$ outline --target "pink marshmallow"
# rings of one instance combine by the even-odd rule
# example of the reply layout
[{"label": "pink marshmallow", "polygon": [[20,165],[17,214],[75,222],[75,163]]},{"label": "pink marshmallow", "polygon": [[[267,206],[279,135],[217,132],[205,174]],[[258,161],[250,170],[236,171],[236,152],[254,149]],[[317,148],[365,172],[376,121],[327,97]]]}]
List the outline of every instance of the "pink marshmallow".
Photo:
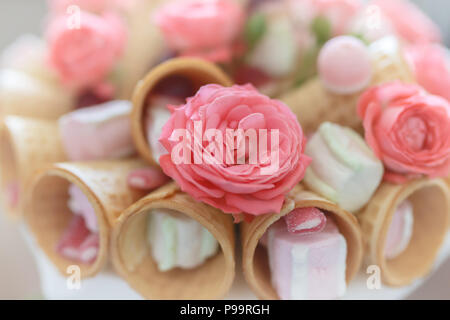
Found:
[{"label": "pink marshmallow", "polygon": [[20,187],[18,182],[17,181],[13,181],[13,182],[8,183],[5,188],[6,200],[7,205],[11,208],[16,208],[19,202]]},{"label": "pink marshmallow", "polygon": [[72,184],[69,187],[69,201],[68,205],[72,212],[76,215],[82,216],[85,221],[87,228],[92,232],[99,232],[97,217],[94,209],[86,195],[76,185]]},{"label": "pink marshmallow", "polygon": [[135,189],[146,190],[150,191],[151,190],[160,187],[170,179],[162,172],[154,168],[144,168],[142,169],[137,169],[131,172],[128,176],[127,180],[130,187]]},{"label": "pink marshmallow", "polygon": [[306,208],[297,208],[292,211],[285,216],[284,217],[287,227],[288,231],[292,233],[303,234],[318,232],[322,231],[326,224],[326,218],[324,213],[320,210],[311,206]]},{"label": "pink marshmallow", "polygon": [[70,161],[78,161],[101,160],[119,158],[132,155],[135,151],[132,139],[129,116],[132,107],[130,101],[112,101],[96,106],[77,110],[61,117],[59,121],[60,131],[64,149]]},{"label": "pink marshmallow", "polygon": [[388,232],[385,244],[385,255],[387,259],[392,259],[396,257],[402,253],[407,247],[409,243],[412,236],[413,228],[413,206],[407,199],[398,206],[396,211],[392,219]]},{"label": "pink marshmallow", "polygon": [[324,45],[319,54],[318,61],[318,67],[319,77],[326,88],[335,93],[340,94],[350,94],[360,91],[368,85],[372,76],[372,65],[369,51],[366,45],[360,40],[351,36],[339,36],[330,40]]},{"label": "pink marshmallow", "polygon": [[284,300],[293,299],[334,299],[342,296],[346,289],[346,260],[347,250],[346,241],[332,220],[328,219],[325,228],[320,232],[309,234],[294,234],[288,231],[284,223],[279,221],[268,229],[268,252],[272,283],[280,298]]}]

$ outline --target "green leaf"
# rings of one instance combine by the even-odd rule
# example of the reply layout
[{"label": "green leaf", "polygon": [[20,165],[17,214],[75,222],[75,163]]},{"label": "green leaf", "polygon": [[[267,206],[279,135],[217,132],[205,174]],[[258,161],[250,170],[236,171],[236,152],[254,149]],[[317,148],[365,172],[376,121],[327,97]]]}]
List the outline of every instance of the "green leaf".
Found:
[{"label": "green leaf", "polygon": [[316,47],[312,47],[306,52],[305,52],[303,58],[302,56],[302,61],[295,79],[294,87],[298,87],[302,85],[317,73],[317,59],[320,48]]},{"label": "green leaf", "polygon": [[267,27],[266,19],[264,15],[259,13],[256,13],[251,16],[248,20],[245,27],[245,37],[248,44],[250,48],[253,48],[262,37],[266,31]]},{"label": "green leaf", "polygon": [[322,16],[317,16],[313,21],[311,25],[311,30],[315,35],[317,42],[317,44],[321,45],[323,44],[331,38],[332,34],[332,28],[331,24],[327,18]]}]

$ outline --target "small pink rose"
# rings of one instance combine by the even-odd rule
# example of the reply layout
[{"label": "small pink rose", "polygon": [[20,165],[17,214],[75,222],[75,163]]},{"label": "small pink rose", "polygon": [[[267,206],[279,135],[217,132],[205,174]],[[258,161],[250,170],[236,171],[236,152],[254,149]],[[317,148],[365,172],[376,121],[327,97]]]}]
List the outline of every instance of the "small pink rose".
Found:
[{"label": "small pink rose", "polygon": [[[285,196],[303,177],[306,169],[310,162],[310,158],[303,154],[306,140],[296,117],[285,104],[261,94],[251,85],[227,87],[211,84],[201,88],[194,97],[188,98],[186,104],[175,108],[169,120],[165,125],[159,140],[169,153],[160,157],[160,164],[164,172],[175,180],[183,190],[196,199],[202,201],[231,214],[247,213],[253,215],[280,212]],[[179,152],[180,141],[175,136],[182,130],[191,138],[187,143],[189,151],[187,155],[183,152],[184,161],[176,164],[174,154]],[[243,134],[249,134],[248,140],[226,139],[234,132],[239,132],[240,128]],[[196,160],[196,145],[203,157],[203,161]],[[204,155],[212,155],[218,162],[212,162]],[[251,140],[251,133],[258,139]],[[273,161],[278,154],[277,163]],[[196,144],[195,136],[199,137]],[[262,135],[266,131],[266,138]],[[277,133],[278,143],[275,137]]]},{"label": "small pink rose", "polygon": [[406,57],[413,69],[418,83],[430,93],[441,96],[450,101],[450,62],[444,47],[438,44],[417,44],[409,46],[406,50]]},{"label": "small pink rose", "polygon": [[447,100],[440,97],[427,94],[419,86],[397,82],[394,82],[370,88],[362,94],[358,104],[358,113],[363,122],[366,140],[379,159],[383,161],[386,168],[385,179],[392,182],[401,183],[413,178],[423,175],[430,177],[444,177],[449,175],[450,171],[450,106]]},{"label": "small pink rose", "polygon": [[224,62],[228,61],[232,58],[234,43],[242,28],[244,20],[244,12],[242,7],[231,0],[212,0],[208,1],[200,0],[188,0],[186,1],[172,2],[160,8],[155,16],[156,23],[164,34],[168,46],[182,55],[195,56],[203,58],[215,62]]},{"label": "small pink rose", "polygon": [[65,84],[76,89],[82,89],[95,86],[104,81],[106,76],[113,68],[121,54],[126,40],[125,28],[122,21],[117,15],[109,13],[99,16],[85,12],[81,12],[79,28],[69,25],[67,17],[63,16],[58,17],[50,23],[47,32],[47,36],[49,48],[49,59],[51,64],[57,71]]},{"label": "small pink rose", "polygon": [[441,35],[439,29],[428,16],[427,16],[414,4],[408,0],[373,0],[370,4],[378,7],[385,16],[389,18],[398,36],[404,39],[410,43],[439,42],[441,39]]}]

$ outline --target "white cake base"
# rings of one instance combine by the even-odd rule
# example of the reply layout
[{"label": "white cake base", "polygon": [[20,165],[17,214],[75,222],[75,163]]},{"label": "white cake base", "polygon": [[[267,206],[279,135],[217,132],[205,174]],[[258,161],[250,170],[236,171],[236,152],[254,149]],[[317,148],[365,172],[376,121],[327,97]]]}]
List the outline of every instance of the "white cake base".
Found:
[{"label": "white cake base", "polygon": [[[138,294],[129,287],[125,281],[115,274],[111,267],[107,268],[94,278],[81,281],[81,288],[77,290],[69,290],[65,279],[48,260],[44,254],[39,250],[27,231],[23,227],[22,232],[36,260],[38,266],[41,282],[42,294],[47,299],[80,299],[93,300],[97,299],[104,300],[111,299],[115,300],[122,299],[126,300],[135,299],[142,299]],[[371,290],[367,288],[366,283],[368,275],[361,271],[353,281],[352,281],[343,300],[352,299],[404,299],[421,286],[427,280],[418,280],[412,285],[400,288],[392,288],[383,286],[378,290]],[[240,268],[240,261],[237,261],[236,279],[231,290],[225,299],[242,300],[253,300],[257,298],[251,291],[246,284]],[[437,260],[433,273],[450,255],[450,234],[449,234]]]}]

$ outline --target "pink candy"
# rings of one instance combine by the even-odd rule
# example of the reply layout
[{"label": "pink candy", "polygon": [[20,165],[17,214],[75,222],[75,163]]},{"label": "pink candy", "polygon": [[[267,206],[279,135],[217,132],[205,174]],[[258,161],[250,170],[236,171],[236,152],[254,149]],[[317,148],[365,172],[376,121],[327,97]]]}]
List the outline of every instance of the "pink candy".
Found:
[{"label": "pink candy", "polygon": [[318,209],[313,207],[309,207],[307,208],[299,208],[295,209],[285,216],[284,217],[285,223],[286,221],[287,228],[290,233],[303,234],[313,233],[322,231],[326,224],[327,219],[324,213]]},{"label": "pink candy", "polygon": [[127,179],[128,185],[132,188],[143,190],[151,190],[156,188],[162,185],[167,182],[169,178],[160,171],[156,169],[152,168],[145,168],[139,169],[133,171],[129,174]]},{"label": "pink candy", "polygon": [[18,182],[14,181],[15,182],[11,182],[6,186],[5,190],[7,205],[12,208],[16,207],[18,205],[19,199],[20,188]]},{"label": "pink candy", "polygon": [[56,249],[59,254],[68,259],[88,264],[94,262],[97,256],[99,245],[99,236],[95,233],[91,233],[86,226],[83,216],[78,215],[74,215],[68,227],[57,245]]},{"label": "pink candy", "polygon": [[319,76],[324,86],[331,91],[340,94],[348,94],[356,92],[362,89],[368,85],[371,79],[372,73],[372,65],[370,56],[367,46],[360,40],[351,36],[340,36],[332,39],[326,43],[320,52],[318,62]]}]

